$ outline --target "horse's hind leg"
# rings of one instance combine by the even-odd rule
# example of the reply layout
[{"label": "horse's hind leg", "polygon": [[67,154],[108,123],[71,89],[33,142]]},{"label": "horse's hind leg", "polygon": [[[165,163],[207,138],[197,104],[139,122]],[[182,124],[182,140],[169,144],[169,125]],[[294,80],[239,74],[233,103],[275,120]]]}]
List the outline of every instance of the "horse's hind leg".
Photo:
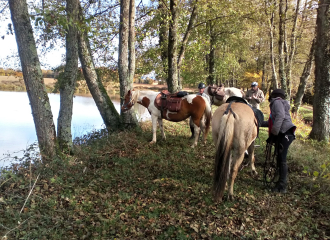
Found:
[{"label": "horse's hind leg", "polygon": [[234,195],[233,190],[234,182],[236,178],[238,171],[238,169],[243,160],[244,156],[244,152],[242,153],[240,153],[238,157],[237,155],[232,156],[232,164],[230,167],[231,169],[229,178],[228,182],[229,181],[228,199],[231,200],[235,199],[234,198]]},{"label": "horse's hind leg", "polygon": [[198,127],[194,122],[194,137],[195,135],[194,140],[194,142],[191,147],[194,148],[196,146],[197,146],[198,141],[200,133],[200,127]]},{"label": "horse's hind leg", "polygon": [[151,115],[152,121],[152,127],[153,137],[151,142],[149,143],[151,144],[156,143],[156,139],[157,127],[157,121],[158,117],[154,115]]},{"label": "horse's hind leg", "polygon": [[206,143],[207,133],[205,131],[206,128],[205,123],[205,117],[204,114],[200,121],[200,133],[203,132],[203,141],[204,145]]},{"label": "horse's hind leg", "polygon": [[255,150],[254,145],[255,141],[254,140],[248,148],[249,159],[248,159],[251,166],[251,171],[252,175],[256,176],[259,173],[256,170],[254,163],[255,161],[254,152],[254,148]]},{"label": "horse's hind leg", "polygon": [[166,138],[163,127],[163,123],[162,119],[159,119],[158,117],[158,123],[161,131],[162,137],[165,141],[166,139]]}]

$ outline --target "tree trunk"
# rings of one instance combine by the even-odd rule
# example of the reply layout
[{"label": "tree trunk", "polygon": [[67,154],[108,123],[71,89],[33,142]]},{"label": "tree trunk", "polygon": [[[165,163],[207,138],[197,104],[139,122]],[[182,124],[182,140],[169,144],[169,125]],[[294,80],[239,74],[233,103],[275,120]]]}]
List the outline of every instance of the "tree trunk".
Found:
[{"label": "tree trunk", "polygon": [[[129,53],[129,40],[131,48],[133,43],[134,46],[136,42],[132,42],[132,38],[130,41],[128,36],[133,36],[130,32],[130,10],[131,0],[121,0],[120,13],[120,17],[119,40],[119,47],[118,64],[119,74],[120,86],[121,106],[123,103],[125,94],[133,88],[133,78],[130,77],[129,66],[129,57],[128,59]],[[137,122],[133,109],[130,110],[121,113],[122,122],[126,125],[136,126]],[[133,53],[135,54],[135,49]]]},{"label": "tree trunk", "polygon": [[184,36],[180,50],[177,64],[178,72],[178,84],[180,89],[182,89],[182,84],[180,76],[180,71],[182,64],[186,48],[187,42],[188,44],[189,37],[191,33],[193,25],[197,16],[197,0],[194,6],[191,14],[186,32]]},{"label": "tree trunk", "polygon": [[286,68],[287,85],[289,98],[290,100],[292,84],[291,83],[291,74],[293,59],[295,54],[296,46],[296,30],[298,17],[300,6],[300,0],[297,0],[296,8],[293,25],[291,33],[290,46],[290,51],[288,54],[288,60]]},{"label": "tree trunk", "polygon": [[[98,77],[95,68],[90,47],[88,38],[86,33],[81,29],[78,33],[78,48],[79,58],[82,66],[84,77],[90,92],[91,93],[105,125],[109,129],[117,129],[120,125],[120,118],[118,113],[108,95],[101,81]],[[80,16],[83,17],[82,9],[80,7]]]},{"label": "tree trunk", "polygon": [[261,88],[263,92],[266,92],[267,88],[267,84],[266,71],[266,60],[263,56],[262,61],[262,79]]},{"label": "tree trunk", "polygon": [[9,5],[17,43],[19,56],[20,58],[24,80],[32,111],[33,118],[36,130],[40,151],[45,160],[50,159],[55,156],[56,151],[55,146],[56,135],[52,112],[49,100],[43,78],[34,38],[33,31],[29,18],[28,8],[25,0],[10,0]]},{"label": "tree trunk", "polygon": [[279,17],[280,21],[279,22],[279,39],[278,43],[279,59],[279,76],[281,84],[281,88],[287,95],[287,84],[286,80],[285,63],[284,49],[285,31],[285,13],[284,9],[285,5],[284,4],[284,0],[280,0],[279,7]]},{"label": "tree trunk", "polygon": [[270,45],[270,57],[272,73],[272,85],[271,89],[277,89],[278,87],[277,77],[275,64],[274,49],[274,35],[273,31],[274,25],[274,13],[272,10],[271,15],[271,17],[269,21],[269,27]]},{"label": "tree trunk", "polygon": [[71,150],[73,146],[72,139],[71,127],[73,107],[73,98],[75,87],[77,74],[78,64],[78,53],[77,34],[77,30],[76,25],[78,18],[79,4],[79,0],[66,0],[67,4],[66,9],[68,22],[72,22],[72,24],[68,26],[66,37],[66,63],[63,77],[60,81],[60,106],[59,115],[57,121],[57,130],[58,142],[61,150]]},{"label": "tree trunk", "polygon": [[135,5],[135,1],[134,0],[130,0],[129,19],[129,39],[128,43],[129,59],[128,57],[129,63],[129,83],[130,81],[133,85],[134,80],[135,70],[135,12],[136,10]]},{"label": "tree trunk", "polygon": [[209,74],[207,82],[207,84],[214,85],[212,84],[216,84],[215,77],[215,37],[213,31],[213,25],[210,21],[209,23],[209,27],[210,43],[210,50],[208,66]]},{"label": "tree trunk", "polygon": [[178,78],[177,59],[177,33],[178,25],[177,6],[178,0],[170,0],[171,22],[170,20],[169,32],[168,53],[169,54],[168,59],[168,77],[167,79],[168,91],[172,93],[176,92],[180,90],[178,82]]},{"label": "tree trunk", "polygon": [[302,101],[304,94],[307,82],[311,72],[311,67],[312,69],[314,55],[315,49],[315,39],[314,39],[311,47],[309,55],[304,67],[303,72],[300,78],[300,81],[296,96],[295,97],[294,101],[294,105],[291,110],[294,116],[296,116]]},{"label": "tree trunk", "polygon": [[159,28],[159,45],[161,50],[162,70],[162,80],[163,80],[167,79],[168,71],[168,30],[169,32],[167,18],[168,15],[166,7],[164,3],[160,0],[158,8],[161,13],[161,18]]},{"label": "tree trunk", "polygon": [[320,0],[319,3],[317,13],[317,30],[315,52],[315,76],[314,91],[313,114],[313,126],[310,135],[311,138],[319,141],[324,140],[329,141],[330,117],[330,68],[329,70],[330,62],[330,21],[329,23],[330,15],[329,7],[330,3],[330,0]]}]

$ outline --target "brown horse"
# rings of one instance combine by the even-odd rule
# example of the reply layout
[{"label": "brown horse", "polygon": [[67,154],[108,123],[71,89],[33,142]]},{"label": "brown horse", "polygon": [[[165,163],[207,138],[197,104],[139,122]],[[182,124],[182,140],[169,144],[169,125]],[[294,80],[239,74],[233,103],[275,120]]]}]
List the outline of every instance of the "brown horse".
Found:
[{"label": "brown horse", "polygon": [[227,181],[228,179],[228,199],[233,199],[233,189],[234,181],[238,172],[239,167],[244,159],[244,152],[248,150],[252,173],[257,174],[254,164],[254,141],[257,136],[257,122],[253,110],[247,104],[234,102],[235,103],[226,103],[217,108],[213,115],[212,122],[212,134],[214,143],[216,147],[215,165],[214,172],[214,193],[216,201],[222,200]]},{"label": "brown horse", "polygon": [[156,107],[155,102],[158,92],[150,91],[129,90],[125,96],[124,102],[122,106],[122,111],[126,111],[130,109],[136,102],[147,108],[151,115],[153,130],[153,140],[149,143],[155,143],[156,139],[157,121],[158,121],[161,131],[163,139],[166,139],[165,134],[163,128],[163,124],[162,119],[165,119],[169,121],[176,122],[182,121],[190,117],[192,118],[194,125],[195,136],[195,140],[192,146],[193,147],[197,146],[198,138],[201,129],[204,133],[204,143],[206,140],[206,138],[209,131],[212,113],[210,104],[204,97],[193,94],[187,95],[182,97],[181,106],[179,111],[171,111],[167,109],[160,110]]}]

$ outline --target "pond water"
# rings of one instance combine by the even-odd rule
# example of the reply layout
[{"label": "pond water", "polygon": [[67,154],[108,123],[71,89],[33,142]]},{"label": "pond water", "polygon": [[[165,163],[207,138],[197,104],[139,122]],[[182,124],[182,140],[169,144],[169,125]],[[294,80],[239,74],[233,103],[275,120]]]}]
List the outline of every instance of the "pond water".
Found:
[{"label": "pond water", "polygon": [[[23,151],[29,146],[37,141],[37,138],[34,124],[28,97],[26,92],[12,92],[0,91],[0,167],[8,165],[10,160],[8,154],[12,157],[23,157]],[[94,130],[99,130],[104,128],[103,121],[92,97],[86,96],[75,96],[73,100],[72,134],[73,138],[81,136]],[[60,103],[60,94],[49,94],[49,98],[52,110],[54,122],[56,127]],[[142,111],[142,113],[140,108],[140,120],[146,120],[151,118],[147,111]],[[116,97],[111,97],[114,104],[119,113],[120,105],[118,96]]]}]

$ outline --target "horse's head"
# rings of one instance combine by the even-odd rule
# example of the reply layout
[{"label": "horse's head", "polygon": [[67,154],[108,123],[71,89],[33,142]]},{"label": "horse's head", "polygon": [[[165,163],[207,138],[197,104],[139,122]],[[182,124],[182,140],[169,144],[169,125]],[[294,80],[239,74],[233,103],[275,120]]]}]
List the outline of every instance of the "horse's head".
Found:
[{"label": "horse's head", "polygon": [[122,112],[128,111],[134,104],[135,103],[133,97],[133,91],[135,90],[129,90],[124,97],[124,101],[122,106],[121,108]]}]

